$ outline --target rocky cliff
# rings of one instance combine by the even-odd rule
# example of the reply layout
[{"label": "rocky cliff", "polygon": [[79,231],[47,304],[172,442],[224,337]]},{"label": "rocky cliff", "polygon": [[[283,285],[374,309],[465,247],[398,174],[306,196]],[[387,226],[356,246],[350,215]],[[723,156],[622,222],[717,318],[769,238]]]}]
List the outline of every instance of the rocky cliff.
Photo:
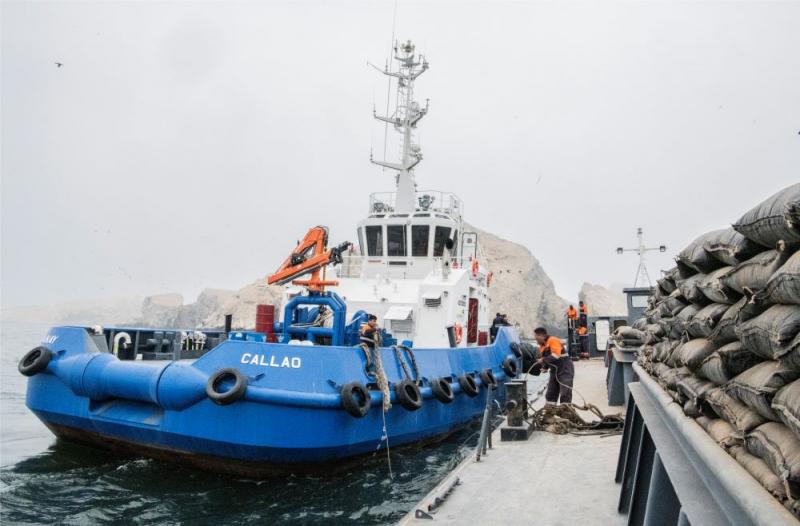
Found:
[{"label": "rocky cliff", "polygon": [[[535,257],[523,246],[472,227],[467,228],[478,233],[480,249],[493,273],[493,281],[491,287],[491,317],[496,312],[506,313],[513,322],[518,324],[523,334],[531,336],[534,328],[541,325],[546,327],[554,334],[564,334],[564,315],[568,302],[557,295],[553,284]],[[141,323],[147,326],[168,327],[223,327],[225,313],[233,314],[234,328],[254,328],[256,304],[262,303],[278,305],[280,300],[281,287],[268,286],[263,278],[236,291],[209,289],[202,292],[196,302],[184,305],[181,296],[172,294],[148,297],[144,302]]]},{"label": "rocky cliff", "polygon": [[589,283],[584,283],[579,293],[579,300],[584,301],[591,315],[627,316],[627,301],[621,287],[615,287],[610,289],[603,286]]},{"label": "rocky cliff", "polygon": [[553,334],[560,335],[565,333],[565,314],[568,304],[566,300],[558,296],[552,281],[536,259],[526,247],[468,225],[467,229],[478,233],[479,249],[493,274],[493,281],[490,289],[491,301],[490,315],[499,312],[507,314],[513,323],[518,324],[523,334],[530,337],[537,326],[544,326]]}]

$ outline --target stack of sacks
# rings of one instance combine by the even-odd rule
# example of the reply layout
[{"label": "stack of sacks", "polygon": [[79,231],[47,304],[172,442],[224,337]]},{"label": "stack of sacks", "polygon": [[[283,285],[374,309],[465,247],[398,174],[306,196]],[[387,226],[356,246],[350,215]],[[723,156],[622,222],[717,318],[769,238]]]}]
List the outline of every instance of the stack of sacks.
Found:
[{"label": "stack of sacks", "polygon": [[731,228],[710,232],[696,239],[676,257],[677,265],[658,281],[644,319],[637,322],[640,327],[659,326],[662,337],[640,348],[638,361],[664,388],[708,433],[771,493],[797,514],[800,506],[800,184],[796,184],[774,195],[742,216]]},{"label": "stack of sacks", "polygon": [[648,334],[644,331],[636,327],[639,326],[643,326],[639,322],[643,320],[637,320],[637,326],[632,327],[628,326],[623,326],[616,329],[610,337],[617,347],[625,350],[634,351],[644,345],[648,339]]}]

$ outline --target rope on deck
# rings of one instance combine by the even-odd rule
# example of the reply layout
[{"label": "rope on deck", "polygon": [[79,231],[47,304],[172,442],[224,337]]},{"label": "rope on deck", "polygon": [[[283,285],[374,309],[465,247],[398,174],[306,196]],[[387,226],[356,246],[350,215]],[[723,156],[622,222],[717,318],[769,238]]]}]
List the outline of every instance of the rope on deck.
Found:
[{"label": "rope on deck", "polygon": [[[608,436],[621,433],[624,426],[624,417],[620,414],[604,415],[598,407],[586,401],[582,406],[571,404],[564,404],[558,405],[548,404],[532,413],[529,417],[536,430],[544,431],[556,434],[589,435],[599,435]],[[577,411],[587,411],[597,416],[600,420],[586,421]]]}]

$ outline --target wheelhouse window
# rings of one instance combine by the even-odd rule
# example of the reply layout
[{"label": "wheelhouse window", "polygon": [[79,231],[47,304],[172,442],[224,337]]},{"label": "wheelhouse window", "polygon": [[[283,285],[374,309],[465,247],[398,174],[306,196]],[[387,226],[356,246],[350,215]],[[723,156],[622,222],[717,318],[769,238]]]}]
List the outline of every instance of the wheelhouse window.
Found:
[{"label": "wheelhouse window", "polygon": [[359,253],[363,255],[366,254],[363,235],[363,230],[360,226],[357,230],[359,247]]},{"label": "wheelhouse window", "polygon": [[406,236],[405,225],[387,225],[387,255],[391,257],[394,256],[400,256],[404,257],[407,255],[406,250]]},{"label": "wheelhouse window", "polygon": [[434,241],[434,257],[442,257],[444,250],[446,241],[449,239],[450,235],[451,228],[448,227],[436,226],[435,230]]},{"label": "wheelhouse window", "polygon": [[454,232],[453,237],[453,256],[458,256],[459,241],[458,238],[458,232],[457,228]]},{"label": "wheelhouse window", "polygon": [[428,256],[428,251],[430,232],[430,225],[412,225],[411,229],[412,235],[412,256],[417,257],[424,257]]},{"label": "wheelhouse window", "polygon": [[367,250],[368,256],[383,256],[383,237],[382,226],[366,226]]}]

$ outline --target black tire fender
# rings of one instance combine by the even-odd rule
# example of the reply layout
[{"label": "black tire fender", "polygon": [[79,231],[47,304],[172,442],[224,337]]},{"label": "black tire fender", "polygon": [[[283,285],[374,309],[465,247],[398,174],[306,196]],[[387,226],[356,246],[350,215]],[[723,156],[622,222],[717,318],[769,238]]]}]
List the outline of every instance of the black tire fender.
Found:
[{"label": "black tire fender", "polygon": [[[228,405],[240,399],[244,394],[247,388],[247,379],[238,369],[232,368],[223,368],[214,373],[208,380],[206,386],[206,394],[213,402],[219,405]],[[234,382],[232,386],[224,391],[220,391],[223,383],[231,380]]]},{"label": "black tire fender", "polygon": [[511,350],[516,358],[522,358],[524,353],[519,343],[513,341],[510,345]]},{"label": "black tire fender", "polygon": [[436,378],[431,381],[431,389],[433,394],[436,399],[445,404],[450,403],[454,400],[454,393],[452,388],[448,379],[439,377],[441,378]]},{"label": "black tire fender", "polygon": [[43,346],[38,346],[27,352],[21,359],[18,365],[18,371],[23,375],[29,377],[45,370],[52,357],[52,352],[47,348]]},{"label": "black tire fender", "polygon": [[510,378],[514,378],[517,376],[519,368],[518,364],[517,359],[512,356],[507,356],[502,363],[502,368],[506,375]]},{"label": "black tire fender", "polygon": [[367,414],[371,406],[371,397],[365,386],[359,382],[356,381],[345,384],[342,388],[340,394],[343,408],[352,416],[356,418],[362,418]]},{"label": "black tire fender", "polygon": [[397,402],[408,411],[415,411],[421,408],[422,404],[422,395],[418,385],[414,382],[408,379],[406,379],[401,381],[394,386]]},{"label": "black tire fender", "polygon": [[479,377],[483,385],[487,386],[491,389],[495,389],[497,386],[497,381],[491,369],[485,369],[479,373]]},{"label": "black tire fender", "polygon": [[458,377],[458,382],[460,386],[462,391],[468,396],[472,398],[479,394],[479,388],[473,376],[468,374],[465,374]]}]

